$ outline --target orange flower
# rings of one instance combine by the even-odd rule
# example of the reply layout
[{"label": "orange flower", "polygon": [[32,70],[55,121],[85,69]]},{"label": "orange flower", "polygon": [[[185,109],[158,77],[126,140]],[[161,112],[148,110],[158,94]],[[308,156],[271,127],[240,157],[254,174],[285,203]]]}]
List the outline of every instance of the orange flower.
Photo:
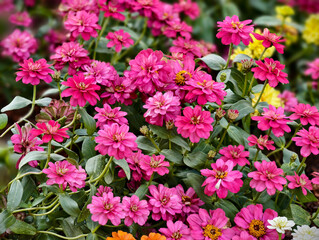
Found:
[{"label": "orange flower", "polygon": [[141,238],[141,240],[166,240],[166,237],[158,233],[150,233],[149,236],[143,235]]},{"label": "orange flower", "polygon": [[120,230],[117,232],[112,232],[112,237],[107,237],[107,239],[105,240],[136,240],[133,236],[133,235],[126,232],[124,232]]}]

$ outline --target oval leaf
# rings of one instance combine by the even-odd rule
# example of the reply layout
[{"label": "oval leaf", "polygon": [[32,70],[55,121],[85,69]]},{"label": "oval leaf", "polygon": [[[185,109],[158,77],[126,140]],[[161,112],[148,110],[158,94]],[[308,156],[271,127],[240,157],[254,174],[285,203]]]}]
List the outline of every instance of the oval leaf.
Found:
[{"label": "oval leaf", "polygon": [[5,114],[0,114],[0,130],[6,127],[6,126],[8,122],[8,116]]},{"label": "oval leaf", "polygon": [[60,194],[59,195],[59,201],[64,211],[70,215],[76,217],[80,214],[80,210],[76,201],[75,201],[66,194],[64,193]]},{"label": "oval leaf", "polygon": [[12,101],[11,103],[1,109],[1,112],[3,112],[19,109],[23,108],[27,106],[32,103],[30,100],[19,96],[16,96]]},{"label": "oval leaf", "polygon": [[225,66],[226,65],[226,61],[220,56],[215,54],[210,54],[206,56],[199,59],[206,63],[208,67],[214,70],[219,71],[217,70],[222,70]]},{"label": "oval leaf", "polygon": [[7,201],[7,209],[10,211],[16,210],[19,205],[21,201],[23,193],[23,187],[20,181],[18,180],[17,180],[13,182],[10,188],[10,190],[8,194]]},{"label": "oval leaf", "polygon": [[92,135],[96,130],[96,123],[93,117],[88,114],[84,108],[80,108],[79,111],[80,114],[82,118],[82,120],[86,129],[87,129],[87,133],[88,135]]},{"label": "oval leaf", "polygon": [[38,232],[37,231],[35,227],[25,222],[18,220],[16,220],[16,221],[9,229],[13,232],[17,234],[28,235],[34,235]]}]

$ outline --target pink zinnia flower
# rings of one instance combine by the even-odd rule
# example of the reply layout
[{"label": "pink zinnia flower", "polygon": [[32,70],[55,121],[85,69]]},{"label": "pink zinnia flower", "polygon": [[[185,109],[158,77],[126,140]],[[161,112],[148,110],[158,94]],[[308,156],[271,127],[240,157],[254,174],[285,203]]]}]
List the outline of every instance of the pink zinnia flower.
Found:
[{"label": "pink zinnia flower", "polygon": [[193,240],[192,235],[191,237],[191,232],[187,225],[186,225],[181,221],[176,221],[174,224],[172,220],[168,220],[166,224],[167,224],[167,228],[160,228],[159,231],[160,232],[166,236],[166,240]]},{"label": "pink zinnia flower", "polygon": [[97,4],[97,0],[62,0],[62,3],[60,8],[59,6],[59,11],[61,12],[63,16],[70,12],[75,12],[82,11],[93,12],[97,14],[99,13],[99,9]]},{"label": "pink zinnia flower", "polygon": [[295,175],[293,176],[291,176],[287,175],[286,178],[291,182],[288,184],[288,188],[293,189],[297,188],[301,188],[304,195],[307,195],[307,189],[310,190],[312,190],[312,187],[311,182],[308,177],[304,174],[301,174],[300,177],[295,171]]},{"label": "pink zinnia flower", "polygon": [[8,12],[14,9],[15,7],[14,2],[13,4],[13,0],[1,0],[0,3],[0,13]]},{"label": "pink zinnia flower", "polygon": [[227,228],[226,226],[229,220],[225,215],[225,213],[222,209],[218,208],[215,210],[209,210],[209,214],[206,209],[199,209],[199,213],[190,215],[187,219],[191,230],[191,235],[194,240],[212,240],[210,239],[219,240],[227,240],[231,239],[232,234],[232,230]]},{"label": "pink zinnia flower", "polygon": [[137,225],[143,226],[146,222],[150,213],[148,209],[148,204],[146,200],[140,200],[138,199],[140,198],[135,195],[131,195],[133,196],[131,197],[124,196],[122,201],[123,209],[123,210],[126,214],[124,222],[126,226],[130,226],[134,223],[132,222],[139,224]]},{"label": "pink zinnia flower", "polygon": [[313,62],[309,62],[307,65],[308,68],[306,69],[305,74],[306,75],[310,75],[313,80],[315,80],[319,79],[319,58],[316,58]]},{"label": "pink zinnia flower", "polygon": [[243,166],[247,164],[249,165],[250,163],[247,159],[248,156],[249,158],[249,151],[245,151],[244,152],[245,148],[243,145],[235,146],[229,145],[229,146],[222,148],[219,152],[222,156],[219,158],[221,159],[225,162],[229,160],[231,160],[234,164],[235,167],[238,163],[238,165]]},{"label": "pink zinnia flower", "polygon": [[101,197],[102,197],[102,196],[104,192],[106,193],[113,192],[113,189],[111,187],[100,185],[97,189],[97,191],[96,196]]},{"label": "pink zinnia flower", "polygon": [[288,117],[284,115],[284,110],[282,107],[278,107],[278,109],[271,105],[269,105],[269,109],[263,107],[263,111],[262,116],[254,116],[253,115],[252,120],[259,121],[258,124],[258,128],[263,131],[265,131],[271,128],[273,133],[276,137],[280,137],[284,135],[284,132],[291,132],[291,130],[287,123],[292,121],[287,119]]},{"label": "pink zinnia flower", "polygon": [[314,172],[311,174],[315,177],[311,180],[313,184],[319,184],[319,172]]},{"label": "pink zinnia flower", "polygon": [[19,29],[15,29],[13,33],[8,36],[3,40],[2,41],[0,45],[4,48],[3,49],[2,55],[4,56],[8,56],[12,57],[15,62],[19,62],[29,58],[31,54],[35,53],[38,47],[36,39],[28,32],[26,31],[21,32]]},{"label": "pink zinnia flower", "polygon": [[[132,156],[128,157],[125,159],[127,162],[131,170],[131,174],[133,179],[136,181],[141,181],[142,178],[146,180],[148,180],[151,178],[146,173],[141,167],[142,162],[144,161],[145,155],[143,154],[142,153],[140,149],[138,149],[138,151],[133,153]],[[122,177],[127,177],[122,169],[119,172],[119,176]]]},{"label": "pink zinnia flower", "polygon": [[180,21],[180,19],[175,19],[173,20],[168,22],[168,25],[165,29],[163,33],[166,36],[170,38],[176,38],[176,37],[179,32],[181,36],[187,38],[191,38],[192,28],[191,26],[187,25],[184,21]]},{"label": "pink zinnia flower", "polygon": [[318,155],[319,153],[319,128],[318,128],[314,126],[310,126],[308,130],[308,132],[306,129],[302,129],[296,134],[300,137],[293,137],[292,140],[296,142],[296,145],[301,147],[301,148],[300,152],[303,157],[308,157],[311,153],[315,155]]},{"label": "pink zinnia flower", "polygon": [[101,11],[104,11],[104,16],[105,18],[110,17],[123,21],[125,20],[125,16],[119,12],[124,12],[125,10],[124,6],[117,1],[112,1],[102,0],[98,0],[99,4],[101,7]]},{"label": "pink zinnia flower", "polygon": [[219,105],[221,105],[221,102],[227,94],[225,90],[224,92],[225,84],[222,82],[217,82],[212,79],[211,75],[201,71],[199,71],[197,75],[192,79],[186,83],[187,85],[183,88],[188,91],[187,95],[186,95],[184,100],[194,102],[196,99],[199,105],[204,105],[208,102],[215,102]]},{"label": "pink zinnia flower", "polygon": [[87,176],[87,175],[84,169],[80,166],[77,168],[66,160],[62,161],[58,161],[54,163],[50,162],[48,163],[49,167],[50,168],[43,169],[42,172],[46,174],[49,179],[47,180],[46,184],[49,185],[57,184],[63,187],[63,191],[67,186],[68,185],[69,186],[71,191],[73,192],[77,192],[77,189],[82,188],[85,186],[85,180]]},{"label": "pink zinnia flower", "polygon": [[98,16],[94,13],[90,13],[86,11],[80,11],[76,12],[69,12],[67,20],[64,23],[65,29],[69,30],[71,33],[72,39],[76,39],[77,36],[81,35],[84,40],[87,41],[89,40],[91,36],[95,39],[98,35],[97,30],[101,30],[101,26],[98,25]]},{"label": "pink zinnia flower", "polygon": [[177,39],[173,41],[173,46],[168,50],[172,53],[183,53],[185,57],[187,55],[198,57],[201,57],[201,52],[199,47],[198,46],[198,42],[189,38],[185,38],[179,37]]},{"label": "pink zinnia flower", "polygon": [[160,11],[161,4],[160,0],[136,0],[138,1],[134,1],[131,3],[134,11],[138,11],[141,15],[146,17],[149,18],[154,14],[157,14],[158,11]]},{"label": "pink zinnia flower", "polygon": [[166,161],[164,161],[165,157],[164,155],[159,155],[157,156],[153,154],[152,156],[145,155],[143,159],[140,163],[140,167],[145,171],[148,176],[151,176],[155,172],[162,176],[169,173],[169,169],[167,167],[171,166],[170,165],[170,163]]},{"label": "pink zinnia flower", "polygon": [[248,145],[250,146],[254,146],[257,145],[257,146],[260,150],[264,150],[265,147],[268,150],[275,150],[275,146],[273,146],[274,142],[275,141],[269,140],[268,139],[269,135],[267,135],[262,136],[261,134],[259,138],[258,138],[254,135],[252,135],[247,138],[248,142],[249,141]]},{"label": "pink zinnia flower", "polygon": [[255,205],[249,205],[246,207],[241,209],[241,211],[235,216],[234,221],[237,225],[256,239],[261,240],[271,240],[279,238],[277,232],[275,229],[268,229],[269,224],[268,220],[271,220],[278,216],[277,212],[271,209],[266,209],[263,214],[263,205],[259,204]]},{"label": "pink zinnia flower", "polygon": [[111,125],[112,123],[116,123],[120,125],[126,125],[128,124],[128,120],[124,117],[125,115],[126,117],[127,113],[119,110],[121,110],[121,107],[115,107],[113,110],[106,102],[103,106],[103,108],[99,108],[97,107],[94,109],[98,112],[94,117],[94,119],[97,119],[97,123],[96,125],[102,129],[103,129],[104,125]]},{"label": "pink zinnia flower", "polygon": [[57,47],[55,51],[55,54],[50,57],[50,59],[54,61],[54,66],[56,70],[62,70],[65,64],[69,63],[68,75],[72,75],[76,74],[78,68],[79,68],[85,65],[89,65],[90,64],[90,60],[88,56],[88,52],[87,50],[83,48],[83,46],[76,42],[64,42],[61,46]]},{"label": "pink zinnia flower", "polygon": [[231,44],[232,43],[235,45],[239,45],[242,40],[243,44],[247,46],[252,40],[250,35],[253,31],[254,29],[254,25],[247,25],[253,21],[251,20],[239,21],[239,20],[238,16],[234,15],[232,17],[226,16],[226,19],[222,21],[224,22],[217,21],[217,25],[219,28],[216,37],[221,39],[222,44],[227,45]]},{"label": "pink zinnia flower", "polygon": [[164,221],[171,220],[172,220],[174,215],[177,214],[181,213],[182,205],[179,197],[176,193],[176,190],[172,188],[172,189],[166,187],[162,184],[159,184],[157,188],[155,185],[153,185],[149,186],[149,190],[150,194],[149,198],[149,208],[152,212],[152,216],[153,220],[158,221],[162,218]]},{"label": "pink zinnia flower", "polygon": [[129,74],[130,78],[134,80],[134,85],[136,85],[140,92],[148,94],[153,94],[156,90],[160,90],[166,86],[171,80],[169,77],[171,72],[171,68],[169,63],[166,63],[163,59],[164,54],[160,51],[154,51],[150,49],[140,51],[135,58],[128,63],[131,67]]},{"label": "pink zinnia flower", "polygon": [[84,77],[83,73],[79,73],[78,75],[74,75],[73,78],[68,78],[66,82],[62,82],[62,85],[68,86],[69,88],[63,91],[61,95],[63,97],[67,97],[71,96],[70,101],[71,106],[77,107],[76,106],[84,107],[88,101],[92,106],[95,106],[97,102],[100,98],[96,92],[96,91],[101,89],[99,85],[95,84],[95,79],[90,77],[86,78]]},{"label": "pink zinnia flower", "polygon": [[221,159],[217,159],[216,163],[212,163],[211,166],[213,170],[205,169],[201,170],[202,175],[208,177],[201,186],[206,186],[204,192],[206,195],[211,196],[216,192],[219,198],[226,198],[228,194],[228,190],[234,193],[238,193],[243,184],[242,177],[242,173],[238,171],[233,171],[234,163],[230,160],[225,162]]},{"label": "pink zinnia flower", "polygon": [[116,52],[120,52],[123,46],[124,47],[129,48],[130,46],[134,44],[134,42],[131,38],[130,34],[126,32],[125,33],[123,29],[118,30],[120,31],[110,32],[108,33],[106,37],[106,39],[111,40],[107,43],[107,47],[110,48],[114,46],[115,46],[115,50]]},{"label": "pink zinnia flower", "polygon": [[118,76],[117,72],[114,67],[110,65],[110,63],[103,62],[101,61],[93,60],[90,65],[86,65],[83,67],[85,71],[84,74],[87,77],[91,77],[95,78],[96,83],[106,86],[111,86],[111,81],[117,80]]},{"label": "pink zinnia flower", "polygon": [[94,139],[98,144],[95,148],[95,150],[98,150],[102,155],[106,155],[113,156],[117,159],[122,159],[125,157],[129,157],[133,154],[132,150],[133,151],[137,150],[136,136],[132,133],[129,132],[129,127],[126,125],[119,126],[116,122],[111,125],[105,125],[103,130],[98,130],[98,136]]},{"label": "pink zinnia flower", "polygon": [[303,125],[307,125],[308,123],[312,125],[319,125],[319,114],[318,109],[314,106],[309,105],[311,104],[307,104],[299,103],[299,104],[295,106],[290,110],[294,113],[288,117],[292,120],[300,119],[301,124]]},{"label": "pink zinnia flower", "polygon": [[163,126],[163,121],[164,123],[168,121],[173,120],[178,116],[180,115],[181,107],[179,98],[173,95],[173,92],[170,91],[163,94],[162,92],[157,92],[154,96],[147,99],[146,103],[143,107],[147,109],[143,116],[147,122],[154,125]]},{"label": "pink zinnia flower", "polygon": [[[11,136],[11,140],[14,146],[14,151],[18,153],[21,153],[22,155],[19,159],[16,164],[16,168],[18,169],[21,161],[24,156],[28,153],[34,151],[44,151],[44,149],[40,146],[43,142],[39,139],[36,136],[32,131],[32,126],[28,123],[26,124],[22,128],[17,124],[15,125],[15,129],[17,133]],[[27,163],[32,167],[36,167],[39,163],[36,161],[31,161]]]},{"label": "pink zinnia flower", "polygon": [[175,187],[177,195],[180,197],[182,204],[182,210],[181,215],[183,216],[187,215],[191,213],[197,213],[199,209],[200,206],[204,205],[204,203],[197,195],[193,188],[191,187],[185,192],[181,184],[180,184]]},{"label": "pink zinnia flower", "polygon": [[181,12],[183,12],[193,20],[195,20],[200,14],[200,9],[197,3],[196,2],[192,2],[192,0],[179,0],[179,3],[174,3],[174,11]]},{"label": "pink zinnia flower", "polygon": [[32,129],[32,133],[36,135],[34,136],[40,136],[38,135],[44,134],[42,138],[43,143],[47,143],[53,139],[58,142],[63,142],[63,138],[69,138],[68,134],[67,133],[68,128],[60,128],[61,125],[57,122],[53,120],[49,120],[48,122],[38,123],[36,125],[38,129]]},{"label": "pink zinnia flower", "polygon": [[256,33],[252,33],[257,40],[259,40],[263,41],[262,44],[265,48],[270,48],[268,47],[274,46],[279,53],[283,54],[285,46],[281,44],[278,43],[286,41],[284,40],[286,39],[281,39],[282,36],[279,36],[274,33],[270,33],[268,28],[264,28],[263,33],[261,34]]},{"label": "pink zinnia flower", "polygon": [[102,193],[104,194],[100,197],[94,196],[92,198],[92,203],[87,205],[87,207],[90,211],[92,215],[91,217],[92,221],[98,222],[101,225],[106,225],[109,219],[110,220],[112,224],[116,226],[120,225],[121,221],[121,219],[125,218],[125,212],[123,212],[123,208],[121,203],[120,202],[120,197],[114,197],[113,193],[111,192],[107,192],[109,193]]},{"label": "pink zinnia flower", "polygon": [[175,125],[177,128],[177,132],[183,136],[184,138],[188,138],[189,137],[191,142],[195,143],[199,142],[201,138],[208,139],[210,135],[210,133],[213,129],[213,126],[211,125],[214,121],[209,111],[202,111],[202,108],[199,106],[197,104],[193,110],[191,107],[186,107],[183,111],[184,116],[179,116],[176,118]]},{"label": "pink zinnia flower", "polygon": [[25,12],[18,12],[13,14],[9,17],[9,21],[14,24],[20,26],[28,27],[31,24],[32,20],[29,15],[27,11],[23,11]]},{"label": "pink zinnia flower", "polygon": [[296,98],[296,94],[290,91],[286,90],[285,90],[280,94],[278,95],[278,99],[279,97],[284,105],[284,110],[287,111],[291,111],[293,107],[297,105],[298,103],[298,99]]},{"label": "pink zinnia flower", "polygon": [[48,62],[44,59],[40,59],[34,62],[32,58],[31,58],[27,60],[26,61],[25,59],[23,63],[20,63],[20,67],[18,72],[15,74],[17,74],[16,81],[23,80],[21,81],[25,84],[39,85],[41,79],[47,83],[49,83],[52,81],[52,77],[48,74],[54,74],[53,70],[48,67],[52,66],[46,63]]},{"label": "pink zinnia flower", "polygon": [[239,236],[239,234],[232,237],[232,240],[256,240],[256,238],[251,235],[247,232],[246,231],[242,231],[242,233],[241,231]]},{"label": "pink zinnia flower", "polygon": [[279,82],[285,84],[290,83],[287,79],[288,74],[282,71],[285,67],[285,65],[279,63],[281,62],[277,61],[276,61],[271,58],[264,58],[264,63],[260,60],[256,61],[257,67],[252,68],[251,71],[254,72],[254,77],[257,79],[264,81],[267,79],[269,81],[269,85],[272,87],[276,87],[277,86]]},{"label": "pink zinnia flower", "polygon": [[262,163],[258,162],[255,162],[254,165],[257,170],[252,172],[248,173],[248,177],[252,178],[250,185],[252,188],[256,189],[257,192],[261,192],[267,189],[267,193],[270,195],[274,195],[276,192],[276,188],[279,192],[283,190],[283,185],[287,182],[285,178],[281,176],[284,174],[284,173],[282,169],[277,167],[275,162],[268,162],[265,160],[263,160]]},{"label": "pink zinnia flower", "polygon": [[62,43],[66,41],[67,37],[65,33],[62,31],[58,31],[51,29],[44,37],[44,39],[47,43],[49,45],[49,49],[50,53],[54,53],[56,48],[62,44]]}]

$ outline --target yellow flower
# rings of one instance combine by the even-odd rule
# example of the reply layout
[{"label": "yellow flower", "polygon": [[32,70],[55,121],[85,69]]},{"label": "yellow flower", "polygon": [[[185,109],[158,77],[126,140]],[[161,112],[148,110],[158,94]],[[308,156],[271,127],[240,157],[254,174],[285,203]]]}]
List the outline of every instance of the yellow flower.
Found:
[{"label": "yellow flower", "polygon": [[[266,102],[271,105],[275,106],[276,108],[280,106],[283,107],[282,104],[281,100],[278,96],[280,93],[280,91],[276,90],[276,89],[269,86],[269,84],[267,84],[264,91],[262,96],[260,102]],[[258,99],[260,95],[260,93],[254,93],[255,97],[252,100],[252,105],[254,106]]]},{"label": "yellow flower", "polygon": [[294,9],[287,5],[282,5],[284,6],[277,6],[276,8],[276,12],[277,14],[282,16],[285,17],[290,16],[295,14]]},{"label": "yellow flower", "polygon": [[303,32],[303,37],[308,44],[313,43],[317,45],[319,45],[319,14],[312,14],[314,15],[310,15],[305,24],[305,28]]},{"label": "yellow flower", "polygon": [[[248,47],[251,51],[252,52],[252,56],[251,57],[255,59],[259,59],[260,55],[261,55],[265,48],[262,44],[263,41],[261,40],[257,40],[251,33],[252,40],[253,40],[248,46]],[[273,47],[268,48],[264,54],[262,58],[263,59],[267,57],[268,58],[272,56],[275,50],[275,47],[271,46]],[[255,32],[256,33],[261,34],[261,33],[260,29],[256,29]]]},{"label": "yellow flower", "polygon": [[107,239],[105,240],[136,240],[133,236],[132,234],[119,230],[118,232],[112,232],[112,237],[107,237]]}]

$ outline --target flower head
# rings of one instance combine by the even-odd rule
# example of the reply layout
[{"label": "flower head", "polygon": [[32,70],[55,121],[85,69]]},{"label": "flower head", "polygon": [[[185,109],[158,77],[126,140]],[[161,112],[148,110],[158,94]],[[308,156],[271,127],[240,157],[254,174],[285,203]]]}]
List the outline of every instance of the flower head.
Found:
[{"label": "flower head", "polygon": [[134,11],[138,11],[141,15],[146,17],[149,18],[153,15],[157,15],[155,14],[160,11],[161,4],[160,0],[139,0],[132,2],[132,7]]},{"label": "flower head", "polygon": [[254,146],[257,145],[257,146],[260,150],[264,150],[265,147],[268,150],[275,150],[275,146],[273,146],[274,142],[275,141],[269,140],[268,139],[268,135],[263,135],[265,136],[260,135],[260,136],[258,139],[255,135],[251,135],[246,139],[249,141],[248,145],[250,146]]},{"label": "flower head", "polygon": [[313,80],[318,80],[319,78],[319,58],[316,58],[313,62],[309,62],[307,65],[308,68],[306,69],[305,74],[306,75],[310,75]]},{"label": "flower head", "polygon": [[184,116],[179,116],[176,118],[175,125],[177,128],[177,132],[183,136],[185,138],[189,137],[191,142],[195,143],[200,141],[200,138],[208,139],[213,128],[211,124],[214,120],[213,119],[210,115],[210,111],[202,111],[201,107],[197,105],[196,105],[194,109],[190,107],[186,107],[183,111]]},{"label": "flower head", "polygon": [[136,240],[133,236],[132,234],[119,230],[118,232],[112,232],[112,237],[107,237],[106,240]]},{"label": "flower head", "polygon": [[[269,86],[271,85],[267,84],[262,95],[260,99],[260,102],[266,102],[270,105],[272,105],[275,107],[282,107],[282,101],[279,96],[280,95],[280,91],[275,89],[275,88]],[[254,93],[254,97],[252,100],[252,105],[255,105],[257,102],[260,96],[261,92],[257,93]]]},{"label": "flower head", "polygon": [[297,226],[297,227],[292,234],[294,240],[303,240],[319,239],[319,229],[313,226],[314,227],[311,227],[307,225],[303,225],[301,226]]},{"label": "flower head", "polygon": [[298,99],[296,98],[296,94],[290,91],[286,90],[285,90],[280,94],[278,96],[281,100],[281,101],[284,106],[284,110],[287,111],[291,111],[293,107],[297,105],[298,103]]},{"label": "flower head", "polygon": [[167,228],[160,228],[159,231],[163,234],[165,235],[167,240],[192,240],[193,238],[191,237],[190,230],[187,225],[186,225],[181,221],[176,221],[174,224],[172,220],[168,220],[166,224],[167,224]]},{"label": "flower head", "polygon": [[163,34],[168,37],[171,38],[176,38],[178,32],[180,35],[186,38],[190,38],[191,37],[192,27],[188,25],[183,21],[180,21],[180,19],[174,19],[168,22],[168,26],[166,26],[164,31]]},{"label": "flower head", "polygon": [[96,196],[101,197],[102,197],[102,196],[104,192],[106,193],[113,192],[113,189],[110,187],[105,186],[101,185],[100,185],[98,189],[97,187],[97,191]]},{"label": "flower head", "polygon": [[254,37],[258,40],[262,40],[262,43],[265,48],[270,48],[268,47],[274,46],[279,53],[283,54],[284,52],[284,45],[280,44],[280,42],[284,42],[286,40],[282,39],[281,40],[281,36],[279,36],[274,33],[270,33],[268,28],[265,28],[262,34],[254,33],[253,32]]},{"label": "flower head", "polygon": [[192,56],[199,57],[203,56],[201,54],[200,48],[198,46],[198,42],[190,38],[188,38],[178,37],[177,39],[173,41],[173,46],[168,50],[172,53],[180,53],[184,54],[185,57],[187,55]]},{"label": "flower head", "polygon": [[243,166],[247,164],[249,165],[250,164],[248,160],[247,161],[247,157],[249,157],[249,153],[248,151],[244,151],[245,149],[246,148],[242,145],[236,146],[229,145],[229,146],[223,148],[218,152],[223,156],[219,158],[221,159],[225,162],[229,160],[231,160],[234,164],[234,166],[238,164],[238,165]]},{"label": "flower head", "polygon": [[124,196],[122,201],[123,209],[126,215],[124,222],[126,226],[129,226],[133,224],[133,222],[139,224],[137,225],[143,226],[147,220],[150,213],[148,209],[148,204],[146,200],[139,200],[139,198],[135,195],[131,196],[133,197],[128,197]]},{"label": "flower head", "polygon": [[318,155],[319,153],[319,128],[318,128],[314,126],[310,126],[308,130],[304,129],[302,129],[296,134],[298,135],[297,137],[293,137],[292,140],[296,142],[296,145],[301,147],[301,148],[300,152],[303,157],[308,157],[311,153],[315,155]]},{"label": "flower head", "polygon": [[277,61],[276,61],[271,58],[264,58],[264,63],[260,60],[256,61],[256,65],[257,63],[258,67],[252,68],[251,72],[254,72],[254,77],[257,79],[264,81],[268,78],[269,84],[272,88],[277,86],[279,82],[285,84],[290,83],[287,79],[288,74],[282,71],[285,67],[285,65],[279,63],[281,62]]},{"label": "flower head", "polygon": [[255,188],[257,192],[261,192],[265,190],[266,189],[268,194],[273,196],[276,192],[276,190],[281,191],[283,190],[283,185],[287,183],[286,179],[282,176],[284,173],[282,169],[277,167],[275,162],[268,162],[264,159],[261,163],[259,162],[255,162],[254,165],[257,171],[255,171],[248,173],[248,177],[252,179],[250,183],[250,187]]},{"label": "flower head", "polygon": [[315,125],[319,125],[319,114],[318,109],[314,106],[309,105],[311,104],[307,104],[299,103],[299,104],[295,106],[290,110],[294,113],[288,117],[292,120],[300,119],[301,124],[303,125],[307,125],[308,123],[314,126]]},{"label": "flower head", "polygon": [[194,0],[194,2],[191,0],[179,0],[179,2],[174,4],[174,10],[178,12],[182,12],[186,15],[188,16],[193,20],[195,20],[200,14],[200,9],[198,5]]},{"label": "flower head", "polygon": [[124,6],[118,1],[112,1],[102,0],[98,0],[99,4],[101,7],[101,11],[104,11],[104,16],[105,18],[110,17],[123,21],[125,20],[125,16],[119,12],[124,12],[125,10]]},{"label": "flower head", "polygon": [[101,61],[93,60],[90,65],[86,65],[83,67],[85,71],[84,73],[85,77],[91,77],[95,78],[96,83],[106,86],[110,87],[112,81],[117,80],[118,76],[117,72],[113,66],[108,63]]},{"label": "flower head", "polygon": [[157,156],[153,154],[152,156],[145,155],[143,159],[140,163],[141,168],[146,172],[146,174],[150,176],[155,172],[162,176],[169,173],[169,169],[168,168],[166,168],[170,166],[169,162],[165,161],[164,162],[165,156],[163,155],[159,155]]},{"label": "flower head", "polygon": [[123,46],[124,47],[129,48],[130,46],[134,44],[134,42],[131,38],[130,34],[126,32],[125,33],[123,29],[118,30],[120,31],[110,32],[108,33],[106,37],[109,41],[110,40],[107,44],[107,47],[110,48],[114,46],[115,46],[115,50],[116,52],[120,52]]},{"label": "flower head", "polygon": [[158,233],[155,233],[154,232],[150,233],[147,237],[147,235],[143,235],[141,238],[141,240],[166,240],[166,237],[165,236]]},{"label": "flower head", "polygon": [[[140,149],[138,149],[138,151],[133,153],[130,157],[128,157],[125,159],[130,167],[133,180],[137,181],[141,181],[142,178],[146,180],[149,180],[150,176],[148,175],[147,174],[144,169],[142,169],[141,165],[144,160],[144,158],[147,156],[143,154],[142,153]],[[124,171],[120,169],[119,173],[120,177],[124,177],[126,176]]]},{"label": "flower head", "polygon": [[314,172],[311,174],[315,177],[310,181],[314,184],[319,184],[319,172]]},{"label": "flower head", "polygon": [[116,123],[120,125],[126,125],[128,124],[128,120],[124,117],[125,115],[126,117],[127,113],[119,110],[121,110],[121,107],[115,107],[113,110],[106,102],[103,106],[103,108],[99,108],[97,107],[94,109],[98,112],[94,117],[94,119],[97,119],[97,127],[101,127],[99,128],[103,129],[104,125],[111,125],[112,123]]},{"label": "flower head", "polygon": [[48,122],[38,123],[36,125],[38,129],[32,129],[32,134],[36,135],[34,136],[40,136],[38,135],[44,134],[42,138],[43,143],[47,143],[53,139],[58,142],[63,142],[63,138],[69,138],[68,134],[67,133],[68,128],[60,128],[60,124],[57,122],[53,120],[49,120]]},{"label": "flower head", "polygon": [[238,235],[234,235],[232,238],[232,240],[255,240],[256,238],[251,235],[247,232],[245,231],[240,231],[242,232],[238,233]]},{"label": "flower head", "polygon": [[20,63],[20,67],[18,72],[15,74],[17,74],[16,81],[23,80],[21,81],[25,84],[39,85],[41,79],[47,83],[49,83],[52,81],[52,77],[48,74],[54,74],[53,70],[48,67],[52,66],[46,63],[48,62],[44,59],[40,59],[34,62],[32,58],[31,58],[27,60],[26,61],[25,59],[23,63]]},{"label": "flower head", "polygon": [[18,12],[11,15],[10,14],[9,21],[12,23],[16,25],[21,26],[28,27],[32,22],[32,20],[29,15],[27,11],[23,11],[25,12]]},{"label": "flower head", "polygon": [[217,26],[219,27],[218,32],[216,36],[217,38],[221,38],[222,44],[227,45],[228,45],[232,43],[235,45],[239,45],[241,41],[242,43],[247,46],[252,40],[250,34],[251,33],[252,33],[254,29],[253,25],[248,25],[253,21],[251,20],[239,21],[239,17],[235,15],[230,18],[228,15],[224,21],[222,22],[218,21]]},{"label": "flower head", "polygon": [[51,185],[56,184],[62,186],[64,190],[67,186],[69,186],[71,191],[76,193],[78,188],[83,188],[85,185],[86,173],[84,169],[80,166],[77,168],[66,160],[62,161],[58,161],[54,163],[50,162],[48,163],[49,167],[50,168],[43,169],[43,173],[47,174],[48,179],[46,183],[47,185]]},{"label": "flower head", "polygon": [[[319,29],[319,14],[311,14],[306,21],[305,26],[303,32],[303,39],[309,44],[314,43],[315,45],[319,45],[319,33],[318,35]],[[315,5],[317,5],[316,3]]]},{"label": "flower head", "polygon": [[276,217],[272,220],[268,219],[268,223],[271,224],[266,227],[269,229],[274,229],[279,233],[284,234],[286,230],[290,230],[291,231],[293,226],[295,225],[294,221],[289,220],[285,217]]}]

